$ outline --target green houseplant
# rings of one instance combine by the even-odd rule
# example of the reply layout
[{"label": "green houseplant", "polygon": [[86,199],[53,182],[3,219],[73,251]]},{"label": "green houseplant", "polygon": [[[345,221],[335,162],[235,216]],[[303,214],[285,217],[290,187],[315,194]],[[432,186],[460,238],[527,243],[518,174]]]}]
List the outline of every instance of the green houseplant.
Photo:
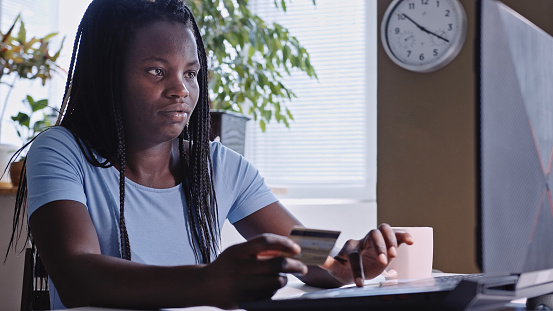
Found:
[{"label": "green houseplant", "polygon": [[[53,73],[59,66],[55,63],[61,52],[63,42],[58,50],[54,55],[50,55],[49,45],[51,39],[57,35],[57,33],[51,33],[42,38],[38,37],[34,37],[28,38],[24,23],[19,14],[6,34],[1,34],[0,51],[0,83],[8,86],[8,92],[4,98],[2,108],[0,114],[0,122],[3,121],[6,108],[9,102],[11,92],[19,79],[27,79],[29,80],[40,79],[43,86],[52,78]],[[19,30],[17,35],[13,35],[14,29],[19,22]],[[12,77],[12,82],[4,82],[7,77]]]},{"label": "green houseplant", "polygon": [[31,141],[35,136],[55,123],[55,119],[57,116],[54,109],[48,105],[48,99],[35,100],[31,95],[27,95],[26,99],[22,101],[25,105],[28,111],[19,111],[16,115],[11,117],[15,127],[17,135],[21,140],[23,145],[25,145]]},{"label": "green houseplant", "polygon": [[[19,111],[16,115],[11,117],[15,127],[18,136],[24,146],[31,142],[38,134],[49,127],[54,124],[57,116],[54,109],[48,105],[48,99],[43,99],[36,101],[32,96],[28,95],[23,101],[28,111]],[[25,151],[22,151],[19,155],[21,160],[12,162],[10,166],[10,175],[11,181],[14,186],[18,185],[23,165],[23,160],[25,156]]]},{"label": "green houseplant", "polygon": [[[0,126],[4,120],[6,109],[10,103],[10,95],[20,79],[34,80],[38,78],[43,86],[52,78],[52,74],[59,68],[55,62],[60,55],[63,44],[63,39],[58,51],[51,55],[49,46],[52,38],[56,36],[55,32],[42,37],[28,37],[25,25],[20,15],[18,15],[6,33],[0,33],[0,84],[7,86],[7,91],[0,100]],[[0,166],[7,167],[13,153],[18,147],[5,144],[0,144]],[[3,173],[0,183],[0,187],[6,184],[12,186],[6,180]],[[17,26],[20,26],[16,35],[15,30]]]},{"label": "green houseplant", "polygon": [[[261,18],[252,12],[248,6],[248,0],[193,0],[187,2],[196,19],[202,35],[208,56],[208,74],[212,115],[223,110],[251,116],[259,125],[262,131],[266,130],[267,124],[273,120],[288,127],[294,115],[285,104],[296,96],[291,89],[286,86],[284,79],[294,71],[301,71],[311,78],[316,78],[315,70],[311,64],[308,52],[286,28],[276,23],[268,24]],[[274,1],[274,5],[286,12],[286,0]]]}]

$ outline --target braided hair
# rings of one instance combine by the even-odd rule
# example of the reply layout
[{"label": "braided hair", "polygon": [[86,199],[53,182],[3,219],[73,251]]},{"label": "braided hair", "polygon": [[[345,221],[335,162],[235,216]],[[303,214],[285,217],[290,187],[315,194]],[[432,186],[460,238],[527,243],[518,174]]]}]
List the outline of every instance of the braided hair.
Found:
[{"label": "braided hair", "polygon": [[[158,21],[177,21],[191,28],[195,38],[200,66],[198,77],[200,92],[197,104],[188,124],[178,138],[180,158],[182,165],[183,187],[186,199],[190,230],[193,239],[192,244],[197,262],[210,263],[219,246],[219,231],[217,205],[213,185],[209,138],[210,122],[208,94],[206,53],[199,29],[191,12],[181,0],[93,0],[87,9],[77,30],[65,89],[65,93],[57,124],[67,128],[74,136],[87,161],[95,166],[105,168],[117,165],[120,173],[120,224],[121,258],[131,260],[130,242],[125,223],[125,132],[122,111],[122,75],[123,65],[130,41],[137,29]],[[22,178],[16,201],[16,214],[26,211],[26,178]],[[93,150],[106,160],[101,161],[94,155]],[[14,229],[17,221],[14,215]]]}]

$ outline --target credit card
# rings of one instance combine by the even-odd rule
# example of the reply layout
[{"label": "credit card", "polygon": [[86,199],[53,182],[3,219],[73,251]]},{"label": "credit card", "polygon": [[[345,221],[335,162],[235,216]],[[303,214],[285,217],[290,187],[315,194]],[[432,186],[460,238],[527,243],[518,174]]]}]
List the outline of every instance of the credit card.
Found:
[{"label": "credit card", "polygon": [[337,239],[340,234],[340,231],[325,230],[308,228],[298,226],[294,226],[290,233],[289,238],[296,242],[301,248],[301,253],[297,255],[293,256],[293,258],[297,259],[308,265],[323,265],[335,244]]}]

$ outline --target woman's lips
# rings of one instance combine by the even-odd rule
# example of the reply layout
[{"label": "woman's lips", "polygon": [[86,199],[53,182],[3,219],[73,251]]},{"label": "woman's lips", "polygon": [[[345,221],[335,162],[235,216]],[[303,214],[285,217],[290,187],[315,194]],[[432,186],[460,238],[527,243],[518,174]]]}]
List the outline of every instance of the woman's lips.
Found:
[{"label": "woman's lips", "polygon": [[161,114],[164,117],[172,121],[173,122],[183,122],[187,120],[188,114],[188,113],[181,111],[162,111]]}]

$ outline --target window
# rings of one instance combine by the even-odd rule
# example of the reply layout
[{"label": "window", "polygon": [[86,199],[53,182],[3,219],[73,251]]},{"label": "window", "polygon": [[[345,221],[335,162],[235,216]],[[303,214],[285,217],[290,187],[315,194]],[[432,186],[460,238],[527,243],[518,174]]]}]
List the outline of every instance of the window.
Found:
[{"label": "window", "polygon": [[2,8],[1,13],[2,11],[1,21],[3,33],[9,28],[17,15],[21,13],[24,19],[26,28],[29,34],[36,34],[36,36],[44,36],[57,28],[58,19],[58,0],[1,0]]},{"label": "window", "polygon": [[[59,31],[61,35],[66,37],[66,41],[64,45],[63,53],[60,57],[60,64],[62,64],[68,68],[71,57],[75,36],[80,22],[88,6],[92,0],[59,0]],[[62,86],[62,91],[65,84],[65,80]],[[63,97],[63,94],[59,95]]]},{"label": "window", "polygon": [[284,83],[299,96],[287,105],[295,116],[289,129],[282,124],[272,123],[268,127],[264,134],[254,122],[249,121],[246,156],[260,171],[270,186],[287,189],[284,198],[344,198],[371,201],[376,201],[376,19],[376,1],[349,0],[345,1],[317,1],[314,7],[312,0],[301,0],[287,1],[287,13],[275,8],[273,1],[258,0],[250,2],[252,9],[267,22],[276,22],[288,28],[291,32],[310,53],[311,61],[319,77],[318,81],[301,74],[285,79]]},{"label": "window", "polygon": [[[18,14],[21,14],[27,33],[27,37],[42,37],[48,34],[56,31],[58,23],[58,0],[0,0],[1,8],[0,24],[2,33],[6,33]],[[23,105],[21,101],[25,98],[27,94],[31,95],[36,99],[40,99],[50,97],[53,84],[49,83],[51,87],[42,87],[41,82],[37,79],[32,81],[19,79],[6,104],[4,100],[9,92],[8,87],[4,84],[0,85],[0,109],[7,104],[4,118],[1,123],[1,142],[20,146],[21,142],[17,136],[10,117],[16,114],[22,109]],[[2,82],[12,83],[15,75],[11,75],[7,77],[3,77]],[[58,48],[62,36],[59,36],[59,41],[53,42],[52,46]],[[59,73],[57,79],[64,79],[64,75]],[[14,28],[14,33],[18,34],[19,28]]]}]

